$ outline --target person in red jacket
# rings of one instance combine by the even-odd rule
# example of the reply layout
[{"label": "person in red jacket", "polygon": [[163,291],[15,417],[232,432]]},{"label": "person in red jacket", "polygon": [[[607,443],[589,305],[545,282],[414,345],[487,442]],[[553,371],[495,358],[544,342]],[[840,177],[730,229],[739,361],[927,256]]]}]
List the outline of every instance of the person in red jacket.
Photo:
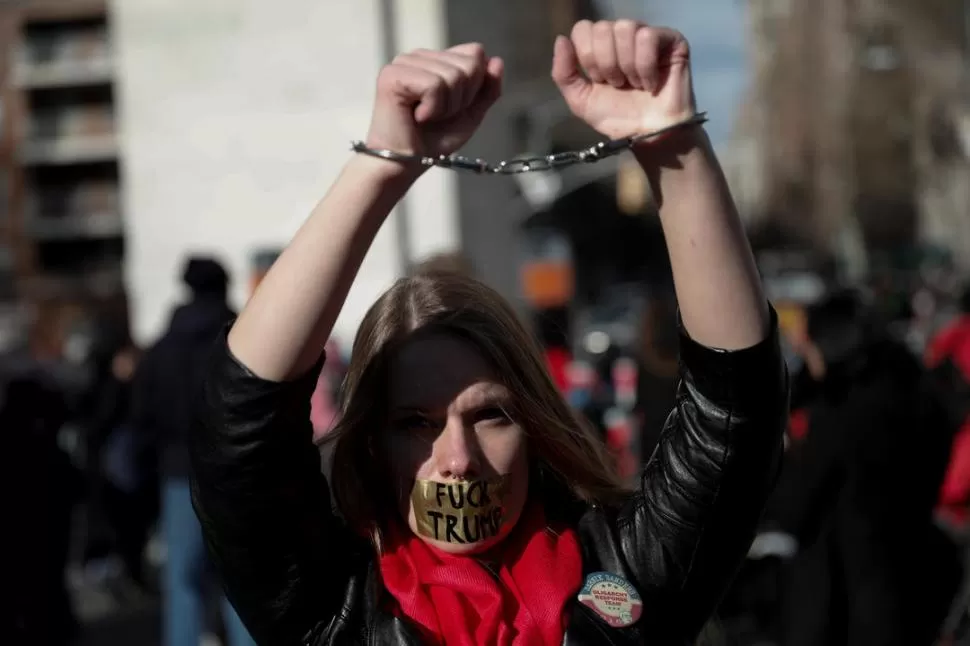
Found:
[{"label": "person in red jacket", "polygon": [[936,373],[938,383],[945,392],[940,393],[945,401],[950,421],[956,427],[949,463],[940,492],[938,514],[949,526],[966,528],[970,517],[970,414],[970,338],[970,287],[961,297],[961,316],[942,329],[931,342],[926,350],[925,361],[928,368]]},{"label": "person in red jacket", "polygon": [[[947,468],[940,491],[936,513],[938,521],[958,540],[968,546],[967,538],[970,534],[970,288],[966,288],[961,298],[961,315],[938,333],[928,346],[925,355],[925,361],[934,379],[934,386],[948,423],[955,431]],[[941,632],[947,643],[963,643],[970,631],[970,577],[965,573],[962,589],[955,599]],[[964,550],[964,569],[970,564],[970,550]]]}]

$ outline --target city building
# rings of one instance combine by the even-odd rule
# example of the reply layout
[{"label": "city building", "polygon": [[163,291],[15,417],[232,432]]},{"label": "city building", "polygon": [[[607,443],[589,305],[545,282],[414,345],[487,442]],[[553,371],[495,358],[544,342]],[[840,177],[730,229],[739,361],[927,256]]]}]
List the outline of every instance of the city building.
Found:
[{"label": "city building", "polygon": [[0,195],[0,295],[4,312],[31,320],[33,350],[47,356],[59,355],[66,332],[89,312],[98,311],[120,320],[119,327],[124,327],[125,308],[122,269],[124,238],[121,179],[123,163],[117,136],[114,62],[107,2],[94,0],[54,1],[25,0],[0,4],[0,75],[2,82],[0,165],[3,180]]},{"label": "city building", "polygon": [[[0,142],[9,191],[0,257],[0,284],[9,286],[9,302],[27,304],[56,353],[73,328],[107,316],[141,343],[152,342],[165,327],[172,307],[186,296],[178,274],[188,254],[211,254],[223,260],[233,275],[232,302],[242,307],[262,273],[302,223],[350,155],[350,141],[365,136],[378,69],[399,51],[477,41],[506,60],[505,94],[463,153],[492,160],[587,146],[599,138],[571,117],[549,78],[553,39],[578,20],[612,9],[592,0],[468,3],[455,0],[372,0],[356,2],[213,0],[202,3],[185,0],[21,0],[0,13],[0,57],[6,56],[4,136]],[[334,333],[346,348],[367,306],[396,279],[427,257],[459,252],[473,271],[527,312],[536,308],[550,249],[562,248],[563,234],[583,243],[554,259],[558,281],[575,272],[614,281],[612,270],[590,269],[583,263],[606,264],[620,242],[635,247],[624,222],[599,213],[593,221],[568,203],[615,201],[616,159],[564,170],[557,178],[485,176],[435,169],[423,177],[387,221],[365,261]],[[81,33],[59,47],[45,45],[46,34],[66,30]],[[46,59],[56,54],[64,58],[52,72]],[[651,210],[639,197],[628,211]],[[39,60],[25,77],[21,60]],[[563,207],[577,217],[549,215]],[[580,188],[601,186],[581,198]],[[59,106],[48,95],[65,97]],[[573,294],[568,284],[559,299]],[[32,45],[34,32],[45,36]]]}]

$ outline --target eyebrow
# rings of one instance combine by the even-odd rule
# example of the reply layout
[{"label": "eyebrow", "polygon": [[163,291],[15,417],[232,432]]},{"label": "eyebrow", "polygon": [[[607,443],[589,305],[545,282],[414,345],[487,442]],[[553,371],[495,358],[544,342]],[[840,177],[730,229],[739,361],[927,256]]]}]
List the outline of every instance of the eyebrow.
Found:
[{"label": "eyebrow", "polygon": [[474,408],[483,409],[481,408],[497,407],[504,410],[511,405],[512,398],[510,393],[502,393],[490,392],[480,397],[482,398],[475,400]]}]

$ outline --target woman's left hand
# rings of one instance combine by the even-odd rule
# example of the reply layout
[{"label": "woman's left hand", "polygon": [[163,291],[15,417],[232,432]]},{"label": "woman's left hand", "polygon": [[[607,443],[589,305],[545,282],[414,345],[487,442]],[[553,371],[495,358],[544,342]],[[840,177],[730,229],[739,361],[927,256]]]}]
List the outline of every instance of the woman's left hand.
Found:
[{"label": "woman's left hand", "polygon": [[628,20],[592,22],[586,20],[576,23],[569,38],[560,35],[555,42],[552,76],[572,112],[606,137],[613,139],[655,131],[696,115],[696,106],[691,79],[689,46],[683,35],[673,30],[654,27]]}]

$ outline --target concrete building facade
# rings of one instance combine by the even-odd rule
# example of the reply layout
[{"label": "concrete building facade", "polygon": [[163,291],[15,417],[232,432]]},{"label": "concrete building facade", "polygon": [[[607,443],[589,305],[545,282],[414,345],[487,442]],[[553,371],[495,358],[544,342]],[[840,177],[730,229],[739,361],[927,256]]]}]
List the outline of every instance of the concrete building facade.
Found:
[{"label": "concrete building facade", "polygon": [[[349,142],[366,134],[376,76],[384,60],[381,7],[377,0],[349,2],[230,0],[121,0],[113,8],[121,84],[121,117],[126,158],[127,275],[135,337],[146,342],[163,330],[171,306],[180,298],[179,270],[186,253],[211,253],[225,260],[234,277],[234,303],[241,306],[248,294],[252,254],[281,247],[290,239],[349,156]],[[381,231],[364,264],[337,329],[348,335],[368,304],[399,275],[402,262],[395,239],[402,220],[394,213]],[[454,177],[432,172],[408,199],[421,210],[416,239],[432,240],[435,247],[450,249],[457,245],[454,222]],[[430,48],[444,42],[443,5],[437,0],[427,0],[397,14],[401,24],[394,28]]]},{"label": "concrete building facade", "polygon": [[[520,116],[555,98],[548,74],[553,36],[576,17],[576,2],[567,1],[470,3],[459,0],[278,0],[115,0],[112,9],[118,66],[120,119],[125,160],[126,274],[135,338],[150,341],[164,328],[171,306],[181,298],[178,271],[187,253],[211,253],[224,259],[235,277],[233,301],[240,306],[246,298],[253,253],[285,245],[349,157],[349,142],[366,134],[377,70],[397,51],[477,40],[507,62],[506,95],[467,147],[469,153],[494,160],[519,153],[526,137]],[[334,334],[348,342],[368,305],[412,263],[438,252],[462,251],[484,279],[512,298],[517,292],[515,248],[522,201],[513,180],[436,170],[427,173],[383,227],[360,272]]]}]

